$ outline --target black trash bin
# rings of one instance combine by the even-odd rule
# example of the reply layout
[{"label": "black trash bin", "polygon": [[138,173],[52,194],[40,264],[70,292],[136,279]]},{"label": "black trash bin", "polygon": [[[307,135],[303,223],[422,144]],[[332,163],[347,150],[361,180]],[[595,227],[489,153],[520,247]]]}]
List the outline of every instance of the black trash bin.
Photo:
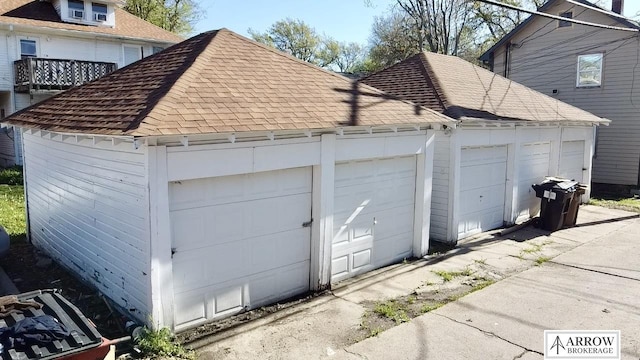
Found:
[{"label": "black trash bin", "polygon": [[581,198],[586,192],[587,185],[583,184],[578,184],[575,191],[574,195],[569,206],[569,209],[565,217],[564,222],[564,226],[568,226],[571,227],[576,225],[579,206],[581,202]]},{"label": "black trash bin", "polygon": [[572,203],[578,182],[557,178],[548,178],[540,184],[533,184],[532,187],[536,192],[536,196],[541,198],[540,223],[540,228],[550,231],[555,231],[561,229],[564,225]]}]

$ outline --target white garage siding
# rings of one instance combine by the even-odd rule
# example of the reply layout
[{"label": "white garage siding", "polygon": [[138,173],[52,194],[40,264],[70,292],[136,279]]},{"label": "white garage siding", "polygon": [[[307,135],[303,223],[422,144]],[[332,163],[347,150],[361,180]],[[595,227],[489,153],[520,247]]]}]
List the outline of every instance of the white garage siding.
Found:
[{"label": "white garage siding", "polygon": [[430,238],[437,240],[446,241],[449,215],[449,203],[450,161],[451,137],[441,132],[436,132],[435,137],[435,143],[433,167],[432,198],[430,220]]},{"label": "white garage siding", "polygon": [[9,128],[0,129],[0,166],[10,166],[15,164],[15,150],[14,139],[15,133],[14,129]]},{"label": "white garage siding", "polygon": [[507,160],[507,146],[488,146],[484,147],[463,147],[461,152],[459,205],[458,239],[477,233],[497,228],[503,225],[506,182]]},{"label": "white garage siding", "polygon": [[520,158],[517,164],[519,173],[518,176],[517,201],[518,207],[516,217],[517,220],[524,220],[537,215],[540,209],[540,199],[535,196],[535,192],[531,186],[533,184],[537,184],[544,180],[545,176],[550,175],[550,166],[551,142],[541,142],[535,143],[522,144],[520,152]]},{"label": "white garage siding", "polygon": [[302,224],[311,220],[311,194],[312,174],[310,167],[174,182],[169,185],[173,257],[174,313],[176,330],[271,303],[308,291],[310,283],[310,227]]},{"label": "white garage siding", "polygon": [[416,174],[416,156],[356,161],[337,164],[335,170],[334,210],[333,221],[332,263],[331,267],[332,283],[411,257],[412,253]]},{"label": "white garage siding", "polygon": [[135,151],[132,144],[124,143],[114,146],[109,142],[104,142],[102,147],[92,146],[89,139],[76,144],[74,139],[69,139],[65,142],[51,140],[34,135],[24,134],[26,149],[26,177],[31,239],[36,246],[42,248],[62,264],[81,276],[141,321],[148,320],[150,295],[149,232],[147,182],[144,151]]}]

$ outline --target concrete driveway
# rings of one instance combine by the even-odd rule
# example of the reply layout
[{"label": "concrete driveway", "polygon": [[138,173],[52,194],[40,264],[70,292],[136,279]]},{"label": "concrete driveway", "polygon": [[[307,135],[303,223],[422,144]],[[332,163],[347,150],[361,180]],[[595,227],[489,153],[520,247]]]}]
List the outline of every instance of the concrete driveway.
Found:
[{"label": "concrete driveway", "polygon": [[[529,227],[502,237],[489,234],[463,242],[453,251],[409,264],[398,265],[342,284],[330,294],[198,342],[200,359],[292,359],[309,358],[356,359],[541,359],[543,351],[543,329],[570,329],[585,330],[606,329],[621,330],[623,359],[640,359],[640,255],[640,221],[635,214],[585,205],[580,211],[579,226],[551,234]],[[367,302],[405,296],[414,292],[427,282],[433,286],[448,286],[433,271],[464,269],[497,277],[500,281],[435,310],[361,341],[350,336],[360,326]]]}]

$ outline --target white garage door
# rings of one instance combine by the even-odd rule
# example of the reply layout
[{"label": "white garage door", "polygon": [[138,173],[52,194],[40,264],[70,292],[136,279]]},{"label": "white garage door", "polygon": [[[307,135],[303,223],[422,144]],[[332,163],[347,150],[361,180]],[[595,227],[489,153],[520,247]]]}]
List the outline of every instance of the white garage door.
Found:
[{"label": "white garage door", "polygon": [[301,225],[311,219],[311,168],[297,168],[285,170],[178,182],[170,184],[170,202],[173,254],[173,275],[175,314],[175,324],[178,329],[205,321],[274,302],[309,290],[310,242],[310,228]]},{"label": "white garage door", "polygon": [[459,239],[477,233],[503,226],[506,178],[507,146],[494,146],[492,147],[468,147],[461,150],[460,188],[459,203],[459,225],[458,229]]},{"label": "white garage door", "polygon": [[549,175],[549,169],[551,146],[550,142],[545,142],[541,143],[533,143],[521,145],[520,158],[516,163],[518,167],[519,177],[517,194],[518,198],[518,218],[529,218],[537,215],[540,209],[540,199],[535,196],[535,192],[530,185],[537,184],[544,180],[545,176]]},{"label": "white garage door", "polygon": [[584,152],[585,143],[582,139],[581,141],[566,141],[562,143],[559,175],[562,177],[582,182],[583,178]]},{"label": "white garage door", "polygon": [[412,255],[415,188],[416,164],[415,156],[407,157],[359,161],[337,164],[335,172],[334,227],[331,273],[334,282],[402,260]]}]

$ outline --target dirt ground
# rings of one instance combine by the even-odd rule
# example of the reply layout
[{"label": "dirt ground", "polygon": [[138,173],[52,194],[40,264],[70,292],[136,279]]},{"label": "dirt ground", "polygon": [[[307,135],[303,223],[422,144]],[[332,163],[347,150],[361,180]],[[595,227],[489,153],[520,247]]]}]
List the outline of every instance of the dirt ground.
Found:
[{"label": "dirt ground", "polygon": [[108,304],[106,299],[101,296],[96,290],[83,283],[57,264],[38,252],[36,248],[27,242],[12,243],[8,254],[0,260],[0,264],[20,292],[26,292],[43,289],[60,289],[63,296],[77,306],[86,317],[93,322],[102,336],[113,339],[128,335],[124,330],[124,326],[127,320]]}]

